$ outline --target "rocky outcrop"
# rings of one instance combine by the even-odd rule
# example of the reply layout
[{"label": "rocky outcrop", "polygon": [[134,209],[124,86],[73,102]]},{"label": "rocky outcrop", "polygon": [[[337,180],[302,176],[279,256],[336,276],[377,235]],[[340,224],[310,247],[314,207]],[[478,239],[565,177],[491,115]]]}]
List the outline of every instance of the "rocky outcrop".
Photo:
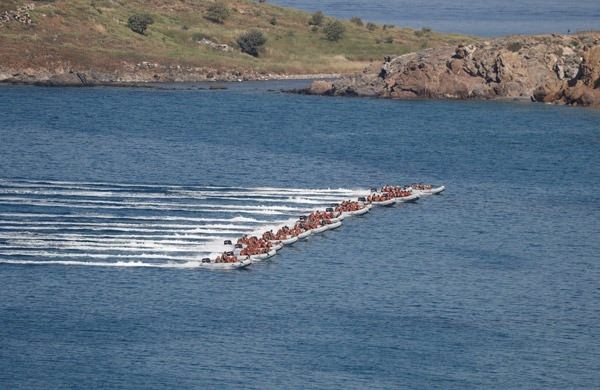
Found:
[{"label": "rocky outcrop", "polygon": [[5,24],[13,22],[19,23],[25,25],[31,25],[32,21],[31,16],[29,12],[35,8],[35,4],[27,4],[20,7],[15,10],[11,10],[0,13],[0,27]]},{"label": "rocky outcrop", "polygon": [[306,92],[313,94],[348,96],[368,96],[394,98],[490,99],[494,98],[529,99],[536,101],[600,107],[600,32],[565,36],[557,35],[507,37],[477,44],[431,49],[395,57],[385,57],[383,64],[370,66],[360,74],[340,79],[329,84],[327,89],[323,83],[315,82]]},{"label": "rocky outcrop", "polygon": [[214,42],[206,38],[203,38],[196,43],[201,44],[220,51],[225,52],[233,52],[234,49],[230,46],[226,44]]}]

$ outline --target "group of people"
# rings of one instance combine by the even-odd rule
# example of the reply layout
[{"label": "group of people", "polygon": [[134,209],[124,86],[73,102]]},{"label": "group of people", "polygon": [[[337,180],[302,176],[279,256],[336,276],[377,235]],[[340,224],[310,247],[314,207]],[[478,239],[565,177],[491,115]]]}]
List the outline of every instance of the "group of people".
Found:
[{"label": "group of people", "polygon": [[375,193],[370,195],[365,198],[369,202],[381,202],[386,201],[393,198],[392,194],[388,192],[384,192],[380,193]]},{"label": "group of people", "polygon": [[255,236],[244,236],[238,239],[236,246],[241,249],[238,256],[231,252],[225,252],[216,258],[215,263],[234,263],[238,261],[238,257],[244,257],[258,255],[267,253],[275,246],[274,242],[286,240],[290,238],[295,237],[307,231],[332,223],[332,219],[342,214],[342,212],[359,210],[364,207],[360,202],[352,201],[344,201],[335,209],[327,209],[327,211],[315,211],[308,215],[299,219],[291,228],[287,225],[282,227],[275,232],[271,230],[264,232],[260,238]]},{"label": "group of people", "polygon": [[259,238],[255,236],[244,236],[237,240],[237,244],[244,245],[240,252],[240,256],[244,257],[267,253],[270,251],[274,244],[269,240],[263,238]]},{"label": "group of people", "polygon": [[365,207],[362,203],[355,201],[344,201],[337,207],[336,207],[335,211],[340,212],[348,212],[357,211],[362,209]]},{"label": "group of people", "polygon": [[224,252],[224,253],[217,257],[215,261],[215,263],[236,263],[238,260],[237,256],[232,252]]},{"label": "group of people", "polygon": [[395,198],[404,197],[410,196],[412,193],[412,191],[406,188],[399,186],[394,186],[386,185],[388,186],[383,186],[381,190],[382,192],[390,195],[390,196]]},{"label": "group of people", "polygon": [[[290,238],[295,237],[307,231],[332,223],[332,219],[339,217],[343,212],[351,212],[360,210],[366,207],[364,202],[347,200],[342,202],[336,208],[330,208],[325,211],[315,211],[307,216],[301,218],[295,223],[293,227],[283,226],[275,232],[271,230],[264,232],[260,238],[255,236],[244,236],[238,239],[236,247],[242,249],[238,252],[240,257],[245,257],[268,253],[275,246],[274,242],[286,240]],[[405,187],[387,185],[382,187],[380,193],[374,193],[362,199],[369,203],[385,201],[397,197],[403,197],[411,195],[411,190]],[[232,252],[225,252],[216,258],[215,262],[220,263],[234,263],[238,261],[238,257]],[[414,184],[410,187],[417,190],[425,190],[432,189],[432,185],[418,184]]]},{"label": "group of people", "polygon": [[434,187],[431,185],[427,185],[420,183],[418,184],[412,184],[411,187],[416,190],[430,190]]}]

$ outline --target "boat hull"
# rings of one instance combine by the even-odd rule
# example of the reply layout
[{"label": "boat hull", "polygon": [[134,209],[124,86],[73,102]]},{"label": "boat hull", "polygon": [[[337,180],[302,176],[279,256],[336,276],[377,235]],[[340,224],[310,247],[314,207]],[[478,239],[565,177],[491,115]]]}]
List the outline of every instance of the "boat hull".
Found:
[{"label": "boat hull", "polygon": [[345,213],[345,216],[358,216],[363,215],[369,212],[371,208],[371,206],[367,206],[359,210],[348,212]]},{"label": "boat hull", "polygon": [[253,262],[260,262],[270,258],[276,255],[277,252],[274,250],[272,249],[268,252],[263,254],[255,255],[250,256],[250,260]]},{"label": "boat hull", "polygon": [[283,246],[291,245],[298,241],[298,237],[297,236],[295,237],[291,237],[285,240],[281,240],[281,244],[285,245]]},{"label": "boat hull", "polygon": [[426,196],[439,194],[444,191],[445,191],[445,185],[444,187],[443,185],[438,187],[427,190],[413,190],[413,192],[421,196]]},{"label": "boat hull", "polygon": [[395,202],[398,203],[407,203],[416,202],[420,197],[420,196],[416,194],[412,194],[408,196],[395,198]]},{"label": "boat hull", "polygon": [[298,239],[305,239],[309,237],[312,233],[311,229],[306,231],[298,235]]},{"label": "boat hull", "polygon": [[393,198],[391,199],[390,199],[383,201],[372,202],[373,205],[376,206],[391,206],[395,204],[396,202],[397,201]]},{"label": "boat hull", "polygon": [[333,230],[338,228],[343,224],[341,223],[343,222],[340,221],[336,222],[326,225],[327,226],[327,230]]},{"label": "boat hull", "polygon": [[233,270],[246,268],[252,265],[252,261],[248,258],[247,258],[234,263],[200,263],[199,267],[201,268],[215,270]]},{"label": "boat hull", "polygon": [[327,231],[325,230],[329,230],[328,225],[324,225],[324,226],[319,227],[311,230],[312,234],[317,234]]}]

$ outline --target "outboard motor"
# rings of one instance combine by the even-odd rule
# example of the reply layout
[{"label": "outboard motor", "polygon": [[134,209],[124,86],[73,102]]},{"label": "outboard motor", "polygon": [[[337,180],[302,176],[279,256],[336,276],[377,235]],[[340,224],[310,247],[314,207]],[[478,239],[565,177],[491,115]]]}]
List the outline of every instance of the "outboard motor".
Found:
[{"label": "outboard motor", "polygon": [[233,245],[231,240],[225,240],[224,243],[224,245]]},{"label": "outboard motor", "polygon": [[229,251],[225,253],[227,254],[225,255],[230,256],[234,256],[234,252],[230,251]]},{"label": "outboard motor", "polygon": [[234,248],[235,248],[234,251],[235,256],[240,256],[241,254],[242,249],[243,251],[244,246],[243,244],[236,244]]},{"label": "outboard motor", "polygon": [[373,192],[378,192],[378,189],[376,188],[371,188],[370,191]]},{"label": "outboard motor", "polygon": [[326,208],[326,212],[331,213],[335,212],[334,211],[334,208],[330,207],[328,208]]},{"label": "outboard motor", "polygon": [[358,200],[360,202],[365,202],[367,201],[365,197],[359,197]]},{"label": "outboard motor", "polygon": [[301,221],[305,221],[309,218],[306,216],[300,216],[299,219]]},{"label": "outboard motor", "polygon": [[211,259],[209,258],[204,258],[200,261],[204,264],[211,263]]}]

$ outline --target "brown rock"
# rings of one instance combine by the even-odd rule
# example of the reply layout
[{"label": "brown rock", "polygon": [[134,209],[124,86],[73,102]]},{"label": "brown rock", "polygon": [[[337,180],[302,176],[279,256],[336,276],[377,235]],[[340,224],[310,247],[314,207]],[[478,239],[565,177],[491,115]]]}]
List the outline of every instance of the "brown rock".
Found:
[{"label": "brown rock", "polygon": [[312,94],[321,95],[328,95],[333,93],[333,84],[330,82],[322,80],[317,80],[312,82],[309,92]]},{"label": "brown rock", "polygon": [[342,95],[375,96],[398,98],[441,98],[458,99],[481,98],[526,98],[536,101],[600,106],[596,101],[600,84],[600,33],[588,33],[571,36],[550,35],[501,38],[477,45],[435,48],[387,59],[379,66],[370,66],[358,75],[337,80],[330,84],[320,84],[311,88],[311,93]]}]

